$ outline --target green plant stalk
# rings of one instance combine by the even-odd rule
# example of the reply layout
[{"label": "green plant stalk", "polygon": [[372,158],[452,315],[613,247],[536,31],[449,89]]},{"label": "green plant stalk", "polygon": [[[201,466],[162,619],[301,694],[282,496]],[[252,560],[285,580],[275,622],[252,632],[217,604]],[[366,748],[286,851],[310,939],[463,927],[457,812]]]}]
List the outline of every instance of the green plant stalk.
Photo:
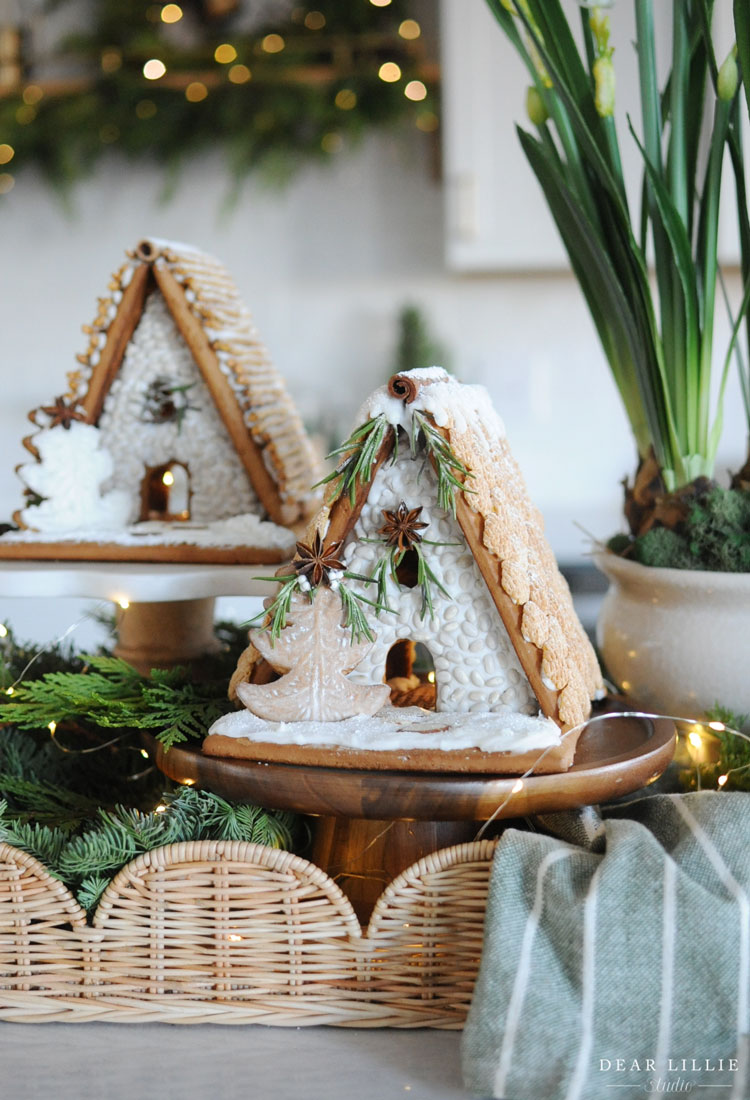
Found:
[{"label": "green plant stalk", "polygon": [[[560,145],[560,155],[547,125],[540,129],[537,143],[522,133],[523,147],[544,191],[585,296],[630,419],[642,459],[653,448],[668,489],[675,489],[702,474],[711,475],[715,458],[714,442],[722,422],[723,374],[720,385],[720,401],[711,424],[710,390],[717,269],[716,257],[721,156],[727,137],[729,106],[720,100],[716,109],[707,171],[700,193],[695,179],[702,109],[709,70],[715,86],[717,69],[709,36],[713,0],[672,0],[674,30],[671,71],[663,96],[658,89],[652,0],[635,0],[642,113],[645,202],[641,226],[642,246],[636,244],[626,202],[613,119],[597,117],[590,78],[587,74],[558,0],[524,0],[513,17],[498,0],[487,2],[530,70],[533,62],[518,28],[524,29],[552,87],[541,90]],[[656,316],[645,259],[645,242],[649,228],[654,242],[660,321]],[[584,42],[590,74],[596,52],[586,17],[582,13]],[[586,200],[582,202],[578,165],[585,165]],[[563,132],[557,127],[561,112],[565,118]],[[693,223],[696,208],[700,213],[697,230]],[[667,135],[666,158],[661,146]]]}]

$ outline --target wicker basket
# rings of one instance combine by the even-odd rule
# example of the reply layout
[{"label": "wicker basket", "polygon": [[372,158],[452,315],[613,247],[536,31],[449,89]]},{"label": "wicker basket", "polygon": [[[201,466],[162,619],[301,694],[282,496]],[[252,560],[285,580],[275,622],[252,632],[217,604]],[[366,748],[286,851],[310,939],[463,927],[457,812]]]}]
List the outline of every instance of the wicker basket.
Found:
[{"label": "wicker basket", "polygon": [[290,853],[244,842],[206,841],[167,846],[140,856],[120,871],[103,896],[90,923],[71,893],[30,855],[0,843],[0,1019],[17,1022],[113,1020],[117,1022],[228,1023],[461,1028],[467,1012],[480,959],[487,885],[494,842],[484,841],[455,846],[426,857],[398,876],[382,893],[364,934],[346,896],[318,866]]}]

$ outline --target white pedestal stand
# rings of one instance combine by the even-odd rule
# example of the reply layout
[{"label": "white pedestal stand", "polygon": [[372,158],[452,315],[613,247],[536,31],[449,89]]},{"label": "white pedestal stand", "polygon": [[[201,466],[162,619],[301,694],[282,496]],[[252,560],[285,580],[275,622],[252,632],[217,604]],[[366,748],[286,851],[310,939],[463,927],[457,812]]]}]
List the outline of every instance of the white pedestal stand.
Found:
[{"label": "white pedestal stand", "polygon": [[17,562],[5,560],[0,566],[0,596],[31,598],[87,597],[110,600],[116,605],[117,625],[117,642],[114,652],[146,674],[152,667],[166,667],[192,660],[215,650],[216,644],[213,632],[215,601],[217,596],[267,596],[273,592],[273,585],[259,578],[272,577],[280,567],[276,565],[184,565],[160,563]]}]

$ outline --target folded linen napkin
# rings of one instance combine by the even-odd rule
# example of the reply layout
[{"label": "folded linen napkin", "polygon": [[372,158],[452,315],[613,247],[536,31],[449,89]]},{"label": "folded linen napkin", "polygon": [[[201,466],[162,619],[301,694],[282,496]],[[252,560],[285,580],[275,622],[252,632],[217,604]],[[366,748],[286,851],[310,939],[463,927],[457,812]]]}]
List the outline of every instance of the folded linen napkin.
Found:
[{"label": "folded linen napkin", "polygon": [[557,825],[558,837],[507,830],[496,848],[489,891],[482,961],[462,1044],[465,1085],[476,1094],[508,1100],[627,1100],[645,1095],[691,1092],[718,1100],[747,1100],[750,1017],[750,796],[744,793],[704,792],[679,795],[656,795],[606,810],[603,819],[590,809],[581,815],[550,815],[544,826]]}]

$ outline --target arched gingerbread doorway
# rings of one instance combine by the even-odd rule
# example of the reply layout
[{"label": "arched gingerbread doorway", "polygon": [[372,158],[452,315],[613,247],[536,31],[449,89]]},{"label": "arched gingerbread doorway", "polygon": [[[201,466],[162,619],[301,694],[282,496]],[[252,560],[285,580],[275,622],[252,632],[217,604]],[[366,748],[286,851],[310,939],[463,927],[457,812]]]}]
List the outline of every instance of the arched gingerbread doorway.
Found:
[{"label": "arched gingerbread doorway", "polygon": [[147,467],[141,486],[141,520],[174,521],[184,521],[190,519],[190,475],[186,464],[173,460],[167,463],[153,467]]},{"label": "arched gingerbread doorway", "polygon": [[434,661],[428,648],[422,643],[407,639],[399,639],[390,649],[386,659],[385,680],[391,688],[391,705],[400,707],[417,706],[430,710],[435,710],[437,705],[437,687]]}]

